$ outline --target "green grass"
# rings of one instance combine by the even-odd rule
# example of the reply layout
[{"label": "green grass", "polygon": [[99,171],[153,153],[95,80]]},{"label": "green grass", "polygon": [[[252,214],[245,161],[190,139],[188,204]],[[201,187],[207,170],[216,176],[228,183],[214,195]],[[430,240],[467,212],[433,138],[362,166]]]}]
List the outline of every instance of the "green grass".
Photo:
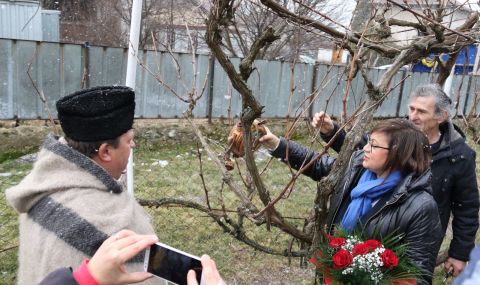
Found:
[{"label": "green grass", "polygon": [[5,197],[4,191],[8,188],[18,183],[28,172],[31,168],[31,164],[22,164],[16,163],[13,159],[0,163],[0,228],[0,280],[2,280],[1,284],[15,284],[15,274],[17,263],[18,230],[18,216],[14,210],[7,204]]},{"label": "green grass", "polygon": [[[207,253],[215,259],[221,273],[229,283],[244,284],[313,284],[314,274],[312,267],[304,269],[299,266],[299,260],[265,254],[254,249],[238,241],[223,231],[211,218],[195,210],[177,207],[147,208],[151,215],[160,241],[196,255]],[[205,195],[200,176],[200,164],[195,143],[187,142],[166,144],[158,141],[139,138],[134,154],[135,164],[135,196],[144,199],[158,199],[166,197],[174,197],[205,204]],[[11,176],[0,176],[0,190],[2,194],[0,201],[1,220],[0,225],[0,249],[14,247],[18,242],[17,218],[15,213],[5,204],[4,193],[5,189],[17,183],[30,169],[31,165],[18,163],[10,159],[0,163],[0,173],[11,173]],[[312,207],[316,187],[316,183],[305,177],[301,177],[297,182],[288,200],[281,200],[276,206],[283,215],[293,218],[305,218]],[[269,232],[264,226],[256,226],[244,221],[248,236],[262,244],[283,251],[291,240],[288,235],[273,227]],[[219,208],[222,188],[221,173],[202,150],[203,171],[212,207]],[[263,176],[271,197],[276,197],[290,178],[289,169],[275,159]],[[0,252],[0,284],[15,284],[16,256],[16,248]],[[226,186],[222,189],[226,209],[235,210],[238,203],[237,197]],[[219,155],[224,141],[210,141]],[[442,272],[438,270],[433,284],[443,284]],[[257,161],[260,170],[267,164],[268,159],[260,156]],[[301,228],[303,224],[302,219],[289,219],[290,222]],[[234,176],[238,184],[243,184],[235,169]],[[168,165],[162,167],[158,161],[167,161]],[[242,173],[245,173],[244,164],[240,161]],[[298,244],[294,243],[293,250],[298,249]],[[231,215],[232,219],[237,219],[236,215]],[[258,201],[258,197],[253,197],[254,201]],[[478,145],[476,151],[480,153]]]},{"label": "green grass", "polygon": [[27,154],[31,153],[37,149],[39,149],[37,147],[33,148],[34,147],[29,147],[24,149],[18,150],[19,149],[14,149],[10,151],[2,153],[0,153],[0,163],[7,162],[5,161],[13,160]]}]

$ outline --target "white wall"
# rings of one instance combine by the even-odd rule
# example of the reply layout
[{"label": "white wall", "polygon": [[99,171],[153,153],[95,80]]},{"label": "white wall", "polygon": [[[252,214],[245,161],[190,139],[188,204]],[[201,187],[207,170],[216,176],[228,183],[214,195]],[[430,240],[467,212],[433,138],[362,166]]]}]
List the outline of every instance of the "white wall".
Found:
[{"label": "white wall", "polygon": [[[410,41],[405,41],[405,40],[414,38],[418,35],[417,30],[410,27],[406,27],[392,26],[391,29],[393,39],[398,40],[402,40],[402,42],[396,43],[401,45],[406,44]],[[451,28],[455,28],[459,26],[467,19],[469,12],[464,10],[456,10],[453,14],[449,16],[444,18],[444,25]],[[399,7],[393,6],[387,15],[388,18],[394,18],[412,22],[418,22],[417,18],[411,13],[403,10]],[[423,14],[422,9],[416,9],[413,11]]]}]

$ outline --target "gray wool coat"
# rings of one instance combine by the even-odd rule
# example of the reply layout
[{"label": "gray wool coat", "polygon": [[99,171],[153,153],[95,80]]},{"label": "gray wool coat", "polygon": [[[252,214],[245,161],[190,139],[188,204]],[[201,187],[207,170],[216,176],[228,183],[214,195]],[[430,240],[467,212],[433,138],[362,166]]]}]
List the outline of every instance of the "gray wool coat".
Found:
[{"label": "gray wool coat", "polygon": [[[78,267],[84,258],[90,258],[107,237],[123,229],[129,229],[142,234],[153,234],[154,230],[148,215],[132,196],[125,192],[121,183],[114,179],[101,167],[89,158],[70,148],[63,139],[50,135],[43,145],[31,172],[18,185],[6,190],[7,199],[20,215],[20,238],[19,255],[18,284],[23,285],[37,284],[50,272],[61,267]],[[129,270],[143,271],[143,253],[129,263]]]}]

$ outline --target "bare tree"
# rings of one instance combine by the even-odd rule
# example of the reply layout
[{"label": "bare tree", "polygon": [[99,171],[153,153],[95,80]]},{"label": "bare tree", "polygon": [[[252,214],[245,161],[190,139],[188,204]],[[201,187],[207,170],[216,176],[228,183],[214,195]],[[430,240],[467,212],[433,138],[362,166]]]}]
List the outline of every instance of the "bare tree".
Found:
[{"label": "bare tree", "polygon": [[[292,61],[298,59],[298,55],[305,55],[315,58],[319,47],[325,41],[329,41],[327,36],[322,37],[317,34],[310,32],[310,27],[297,25],[283,19],[265,7],[258,0],[236,1],[235,12],[235,20],[229,28],[224,30],[225,47],[231,55],[237,56],[241,57],[248,54],[250,46],[258,39],[267,28],[271,27],[280,35],[279,39],[272,43],[268,49],[263,49],[257,54],[257,58],[262,59],[276,59]],[[306,1],[281,1],[284,5],[288,4],[296,14],[307,16],[313,19],[319,19],[323,15],[329,14],[334,21],[333,20],[327,25],[334,26],[344,17],[342,9],[343,5],[338,3],[334,6],[330,5],[326,0],[308,0]]]},{"label": "bare tree", "polygon": [[[225,40],[222,45],[231,56],[242,57],[247,54],[249,48],[261,35],[266,28],[273,27],[281,37],[268,48],[261,50],[257,55],[257,59],[275,59],[293,61],[298,59],[301,54],[315,59],[319,47],[330,41],[329,36],[323,32],[321,37],[308,26],[301,26],[285,20],[266,8],[259,0],[236,1],[235,20],[231,26],[223,31]],[[155,41],[159,50],[168,50],[185,52],[192,46],[188,44],[190,36],[197,44],[197,49],[207,52],[204,35],[206,29],[205,22],[211,6],[210,1],[204,0],[173,0],[163,1],[143,0],[141,31],[139,49],[152,49]],[[120,46],[127,47],[128,36],[131,14],[132,0],[65,1],[42,0],[42,6],[47,9],[61,10],[61,38],[67,42],[82,43],[87,41],[94,45]],[[317,19],[326,19],[322,16],[329,15],[327,26],[340,27],[338,23],[344,21],[344,4],[331,5],[327,0],[288,1],[284,0],[283,4],[289,4],[295,13]],[[189,27],[189,36],[185,25]]]},{"label": "bare tree", "polygon": [[71,21],[78,20],[89,20],[93,16],[94,16],[91,12],[92,8],[95,7],[95,1],[91,0],[82,1],[80,0],[75,0],[71,1],[67,0],[41,0],[41,6],[46,9],[56,10],[60,10],[62,12],[61,16],[63,19],[67,19]]},{"label": "bare tree", "polygon": [[[184,101],[192,103],[187,116],[207,153],[217,166],[222,176],[221,194],[225,185],[237,196],[239,203],[235,219],[231,212],[227,212],[223,203],[219,209],[212,208],[209,196],[210,192],[204,184],[207,206],[179,199],[162,199],[154,201],[141,201],[143,205],[156,206],[175,204],[196,209],[209,215],[227,232],[239,240],[261,251],[272,254],[303,257],[307,256],[309,251],[308,247],[301,247],[294,251],[290,245],[286,251],[270,248],[250,238],[243,224],[245,219],[256,225],[278,228],[302,244],[313,246],[322,238],[320,233],[324,228],[328,209],[327,202],[335,186],[345,171],[356,141],[359,141],[367,126],[373,120],[373,114],[393,89],[392,79],[402,66],[416,62],[431,53],[448,53],[455,56],[461,48],[476,42],[479,35],[477,23],[480,14],[473,12],[455,29],[449,28],[442,20],[444,16],[452,12],[441,5],[433,7],[427,5],[423,14],[416,12],[409,7],[389,0],[387,2],[399,7],[404,11],[412,14],[418,21],[410,22],[389,17],[384,6],[372,6],[367,20],[361,31],[355,31],[336,23],[318,9],[314,2],[261,0],[261,3],[251,1],[245,6],[236,1],[228,0],[213,0],[207,19],[206,41],[212,53],[228,75],[232,85],[241,95],[242,107],[240,118],[243,128],[243,138],[246,166],[250,180],[243,183],[246,187],[236,181],[211,149],[208,142],[190,118],[191,110],[200,96],[192,95],[199,91],[192,87],[188,98],[182,97]],[[287,199],[297,178],[328,150],[329,144],[325,146],[324,150],[310,161],[305,161],[298,171],[291,170],[291,178],[280,193],[273,198],[265,185],[253,156],[252,145],[255,140],[255,134],[251,131],[254,120],[261,117],[264,108],[246,83],[254,69],[253,62],[269,48],[275,49],[275,43],[282,40],[281,34],[287,26],[293,30],[298,29],[309,33],[311,37],[327,37],[335,43],[349,51],[351,56],[347,78],[349,82],[358,74],[362,76],[366,85],[368,97],[350,117],[345,116],[343,127],[349,126],[350,130],[346,138],[345,146],[339,154],[335,164],[329,175],[320,181],[310,215],[305,218],[305,225],[301,228],[289,222],[277,208],[276,203],[283,199]],[[248,14],[257,17],[258,13],[274,13],[283,20],[265,17],[257,30],[258,34],[251,40],[237,43],[242,47],[243,58],[237,70],[228,56],[232,53],[232,33],[242,34],[239,25],[248,18],[241,18]],[[392,61],[388,69],[375,81],[370,78],[366,69],[371,51]],[[419,35],[406,41],[391,41],[391,31],[393,26],[407,27],[417,30]],[[438,82],[443,83],[444,74],[449,74],[452,67],[447,64],[437,78]],[[315,17],[305,16],[299,6],[303,7],[309,11],[315,11]],[[250,199],[252,190],[259,197],[259,201]],[[343,99],[348,100],[348,90]],[[296,117],[291,128],[296,126]],[[256,8],[245,12],[248,7]]]},{"label": "bare tree", "polygon": [[[325,225],[328,208],[328,200],[336,184],[343,175],[353,151],[353,147],[360,138],[373,118],[373,114],[396,86],[392,86],[392,79],[402,66],[414,63],[430,54],[450,53],[454,58],[461,48],[476,42],[480,34],[477,25],[479,14],[473,11],[456,29],[451,28],[443,21],[443,17],[452,11],[441,5],[433,6],[426,5],[423,13],[418,13],[408,6],[388,0],[386,1],[413,15],[419,21],[411,22],[390,17],[384,6],[372,6],[367,20],[361,30],[355,31],[336,23],[314,6],[308,6],[312,2],[261,0],[259,11],[273,12],[282,19],[285,25],[306,31],[313,37],[326,37],[350,52],[351,60],[348,65],[348,83],[356,76],[362,76],[367,88],[367,98],[350,117],[345,116],[342,128],[350,128],[344,146],[339,154],[330,174],[319,182],[315,199],[309,216],[305,217],[305,225],[301,227],[288,221],[275,205],[280,201],[289,198],[296,180],[303,172],[326,152],[330,145],[326,145],[323,150],[310,161],[305,161],[298,171],[291,169],[291,177],[280,193],[272,197],[263,180],[253,155],[252,146],[255,141],[255,133],[251,131],[254,120],[261,117],[264,108],[246,83],[254,69],[254,61],[269,48],[275,48],[275,43],[281,40],[282,23],[263,19],[272,26],[265,25],[255,40],[242,42],[244,55],[237,70],[230,58],[232,33],[238,30],[242,19],[238,14],[244,7],[236,1],[228,0],[213,0],[207,19],[206,41],[213,55],[227,73],[232,85],[242,97],[242,110],[240,118],[243,129],[244,157],[248,173],[249,181],[237,182],[216,155],[200,130],[190,118],[191,110],[203,92],[197,95],[193,86],[187,97],[176,94],[180,99],[190,103],[190,111],[186,115],[208,155],[217,166],[222,176],[222,183],[219,190],[221,198],[219,208],[214,208],[209,197],[213,191],[208,190],[204,182],[206,205],[180,199],[141,200],[141,204],[149,206],[178,205],[199,210],[210,216],[223,229],[237,239],[263,252],[286,256],[306,257],[322,237],[321,233]],[[268,229],[276,227],[303,245],[297,251],[290,246],[283,250],[268,247],[251,238],[244,226],[245,220],[259,226],[263,225]],[[372,50],[378,55],[391,60],[392,64],[388,68],[377,80],[370,78],[367,69]],[[406,41],[392,41],[391,33],[394,26],[408,27],[418,31],[418,35]],[[222,194],[225,186],[238,197],[239,203],[235,212],[226,211]],[[316,17],[309,17],[296,10],[296,5],[305,6],[310,11],[315,11]],[[436,80],[443,84],[445,74],[449,74],[452,67],[446,64]],[[298,116],[290,127],[294,128],[298,120]],[[310,102],[314,101],[316,93],[312,93]],[[348,87],[343,99],[348,100]],[[252,191],[259,199],[251,199]],[[287,139],[291,130],[287,130]]]},{"label": "bare tree", "polygon": [[[158,50],[171,50],[175,51],[179,49],[178,43],[183,46],[190,46],[186,44],[191,36],[198,37],[198,33],[194,33],[200,30],[203,34],[203,18],[198,10],[203,7],[203,3],[197,3],[191,0],[171,0],[163,1],[148,0],[143,1],[141,31],[139,46],[140,49],[148,48],[153,49],[155,45]],[[111,1],[114,5],[114,12],[122,19],[122,23],[127,27],[130,25],[132,0],[122,0],[120,1]],[[185,25],[189,25],[190,34],[186,35]],[[180,48],[180,51],[185,51]]]}]

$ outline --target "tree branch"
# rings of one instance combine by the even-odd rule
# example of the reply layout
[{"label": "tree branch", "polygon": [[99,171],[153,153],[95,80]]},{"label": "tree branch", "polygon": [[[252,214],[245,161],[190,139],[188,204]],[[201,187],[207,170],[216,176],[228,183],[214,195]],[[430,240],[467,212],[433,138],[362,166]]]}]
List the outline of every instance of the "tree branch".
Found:
[{"label": "tree branch", "polygon": [[268,27],[263,33],[260,38],[256,39],[251,48],[249,52],[241,62],[240,65],[240,73],[244,81],[247,81],[250,75],[253,70],[252,66],[253,62],[256,58],[261,49],[265,47],[268,47],[271,43],[280,38],[280,36],[275,34],[274,28]]},{"label": "tree branch", "polygon": [[[307,17],[295,14],[291,12],[287,9],[273,0],[261,0],[262,3],[273,11],[281,17],[282,17],[300,25],[309,26],[319,30],[328,34],[336,38],[345,38],[354,44],[358,44],[360,40],[355,34],[350,33],[346,34],[338,31],[315,20]],[[364,46],[371,49],[376,51],[386,57],[391,58],[395,57],[399,53],[398,49],[386,47],[383,45],[373,43],[367,40],[363,41]]]},{"label": "tree branch", "polygon": [[394,5],[399,7],[404,10],[409,12],[425,20],[441,27],[449,31],[467,39],[473,42],[477,42],[478,41],[458,31],[449,28],[434,20],[414,11],[411,9],[396,2],[392,0],[387,0],[387,2],[394,4]]},{"label": "tree branch", "polygon": [[460,52],[461,48],[460,48],[455,52],[449,54],[449,58],[445,64],[444,66],[440,61],[438,64],[440,67],[440,71],[437,78],[436,83],[440,85],[440,86],[444,86],[446,80],[450,75],[451,71],[455,64],[458,56]]},{"label": "tree branch", "polygon": [[[190,123],[196,135],[199,139],[202,145],[206,151],[208,155],[221,171],[223,177],[223,181],[228,184],[231,190],[235,193],[242,203],[242,206],[249,210],[250,212],[254,213],[258,212],[258,211],[254,204],[250,200],[247,195],[235,182],[233,178],[225,167],[223,163],[221,163],[217,156],[210,148],[203,135],[196,125],[191,119],[192,118],[187,117],[188,122]],[[257,224],[263,222],[254,218],[253,222]]]},{"label": "tree branch", "polygon": [[[242,110],[241,119],[244,130],[245,158],[246,164],[263,204],[266,205],[270,202],[269,194],[265,187],[257,169],[253,155],[251,143],[252,139],[251,128],[253,121],[261,115],[263,108],[257,101],[253,95],[242,75],[238,74],[230,61],[220,47],[221,40],[221,27],[226,28],[232,21],[233,1],[223,0],[215,0],[211,10],[207,23],[206,41],[208,45],[226,72],[234,88],[242,95]],[[267,221],[267,227],[272,223],[277,227],[303,241],[311,241],[310,237],[292,225],[285,221],[281,215],[272,207],[267,213],[265,217]],[[262,39],[256,42],[249,57],[245,60],[245,64],[252,63],[258,51],[276,38],[272,29],[269,33],[267,30],[266,36]],[[221,163],[219,166],[224,174],[224,178],[228,176],[224,167]],[[244,66],[244,70],[248,72],[248,68]]]},{"label": "tree branch", "polygon": [[163,198],[152,200],[142,199],[138,199],[139,204],[145,207],[156,208],[160,207],[177,206],[194,209],[206,213],[209,217],[213,218],[218,225],[226,232],[233,236],[236,239],[254,248],[255,249],[268,254],[283,256],[303,257],[308,255],[308,251],[299,251],[293,252],[286,249],[282,251],[273,249],[260,244],[253,240],[247,237],[244,228],[222,212],[217,210],[212,210],[196,202],[173,198]]},{"label": "tree branch", "polygon": [[241,94],[243,102],[249,107],[249,115],[254,118],[251,118],[252,123],[255,118],[259,118],[264,107],[260,105],[254,97],[250,89],[246,83],[236,71],[234,66],[229,60],[221,48],[219,43],[222,41],[221,34],[221,26],[225,27],[230,23],[233,16],[232,13],[233,6],[232,8],[233,1],[223,0],[215,0],[211,10],[210,15],[207,20],[207,25],[206,40],[209,47],[219,62],[222,66],[232,82],[232,86]]},{"label": "tree branch", "polygon": [[389,20],[388,18],[388,23],[391,27],[393,25],[395,26],[412,27],[419,30],[420,31],[426,33],[427,31],[426,27],[422,24],[403,20],[394,18],[390,18]]}]

